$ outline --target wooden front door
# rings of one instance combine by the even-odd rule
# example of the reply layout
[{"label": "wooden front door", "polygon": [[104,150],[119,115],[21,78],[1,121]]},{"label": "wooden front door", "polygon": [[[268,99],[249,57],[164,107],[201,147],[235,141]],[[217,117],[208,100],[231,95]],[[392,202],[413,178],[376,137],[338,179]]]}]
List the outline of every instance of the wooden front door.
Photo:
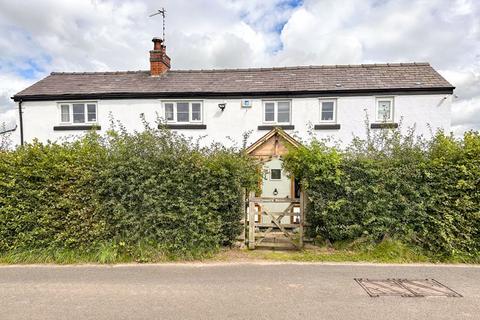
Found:
[{"label": "wooden front door", "polygon": [[[263,163],[262,178],[262,188],[261,197],[270,198],[293,198],[291,184],[291,179],[282,167],[283,160],[279,157],[276,157]],[[265,203],[264,207],[272,212],[279,212],[283,211],[288,207],[289,203]],[[261,223],[270,223],[271,219],[267,216],[263,216]],[[290,223],[290,218],[288,217],[284,217],[281,223]]]}]

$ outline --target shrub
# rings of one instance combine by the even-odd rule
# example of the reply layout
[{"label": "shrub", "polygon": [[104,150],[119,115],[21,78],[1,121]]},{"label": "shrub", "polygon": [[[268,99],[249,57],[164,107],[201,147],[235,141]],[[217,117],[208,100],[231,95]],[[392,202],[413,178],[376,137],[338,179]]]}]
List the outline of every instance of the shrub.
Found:
[{"label": "shrub", "polygon": [[369,132],[365,140],[356,138],[346,150],[342,151],[326,146],[315,139],[308,145],[292,151],[285,158],[285,168],[301,179],[308,196],[307,220],[310,224],[309,232],[311,236],[326,239],[330,241],[354,240],[361,237],[376,241],[391,237],[422,247],[439,256],[453,256],[478,257],[480,250],[480,156],[480,138],[478,133],[469,132],[459,140],[440,132],[429,142],[415,136],[413,130],[402,136],[399,130],[383,130],[378,133]]},{"label": "shrub", "polygon": [[241,151],[216,145],[203,148],[189,139],[165,130],[147,128],[144,132],[127,133],[123,130],[111,131],[105,138],[92,133],[82,139],[72,142],[42,144],[37,141],[14,150],[0,153],[0,251],[41,248],[63,248],[92,250],[105,243],[121,243],[127,249],[140,246],[157,247],[165,252],[185,256],[212,251],[222,245],[230,245],[241,230],[240,220],[243,212],[243,201],[242,196],[244,188],[254,188],[257,181],[257,165]]},{"label": "shrub", "polygon": [[99,240],[104,232],[105,226],[99,214],[98,209],[101,202],[96,195],[96,191],[93,185],[97,171],[103,163],[103,149],[98,143],[95,136],[90,136],[82,140],[69,144],[42,144],[36,141],[14,151],[1,153],[0,166],[0,250],[7,250],[21,248],[35,248],[49,246],[55,246],[76,247],[84,245],[89,245]]},{"label": "shrub", "polygon": [[462,140],[457,140],[452,137],[441,134],[437,134],[431,143],[429,148],[427,164],[423,169],[426,187],[422,189],[425,206],[425,212],[422,216],[419,233],[419,240],[423,246],[436,253],[447,253],[451,255],[478,255],[480,251],[480,134],[472,132],[466,132]]},{"label": "shrub", "polygon": [[112,232],[111,237],[123,239],[129,243],[147,240],[164,244],[169,251],[178,251],[194,249],[202,251],[221,245],[231,244],[241,229],[240,222],[243,210],[242,189],[254,187],[257,178],[255,165],[246,155],[215,145],[205,148],[201,148],[190,140],[166,130],[148,130],[141,133],[130,135],[124,133],[112,135],[108,143],[109,147],[104,171],[102,172],[98,189],[106,204],[103,208],[103,213]]}]

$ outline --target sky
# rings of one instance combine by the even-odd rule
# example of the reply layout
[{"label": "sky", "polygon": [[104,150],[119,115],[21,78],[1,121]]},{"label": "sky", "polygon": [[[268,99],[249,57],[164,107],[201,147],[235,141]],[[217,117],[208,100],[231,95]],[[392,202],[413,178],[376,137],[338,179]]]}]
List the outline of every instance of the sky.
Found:
[{"label": "sky", "polygon": [[401,62],[430,62],[456,89],[452,112],[452,131],[458,135],[469,129],[480,130],[480,0],[216,0],[148,0],[138,1],[116,0],[0,0],[0,122],[13,127],[16,111],[11,96],[54,71],[108,71],[148,69],[148,52],[152,47],[151,38],[162,34],[162,18],[148,16],[164,6],[167,10],[166,27],[166,43],[173,69],[233,68],[308,65]]}]

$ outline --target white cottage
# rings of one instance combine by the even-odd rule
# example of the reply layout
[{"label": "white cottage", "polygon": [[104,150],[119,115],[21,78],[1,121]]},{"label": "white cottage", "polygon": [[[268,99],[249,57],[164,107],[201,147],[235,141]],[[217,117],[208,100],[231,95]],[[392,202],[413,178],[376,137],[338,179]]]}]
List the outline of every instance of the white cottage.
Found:
[{"label": "white cottage", "polygon": [[[286,227],[303,229],[300,212],[301,203],[298,182],[283,172],[281,159],[288,145],[299,146],[294,137],[308,138],[311,132],[318,137],[332,137],[346,145],[355,136],[365,135],[365,121],[368,116],[370,129],[379,130],[396,127],[401,120],[405,128],[415,126],[418,134],[430,135],[431,130],[439,129],[450,130],[452,93],[455,88],[427,63],[374,64],[214,70],[170,70],[170,60],[161,39],[153,38],[154,48],[150,52],[150,71],[60,73],[55,72],[14,96],[19,110],[19,128],[22,143],[32,141],[35,137],[41,141],[53,140],[91,130],[108,130],[111,117],[119,121],[129,130],[143,130],[141,116],[153,123],[160,117],[170,129],[195,137],[205,136],[207,141],[230,143],[232,139],[240,142],[244,133],[251,132],[250,142],[256,141],[246,150],[249,154],[262,160],[264,168],[260,198],[251,198],[249,213],[257,212],[249,234],[251,246],[264,240],[256,240],[255,230],[262,227],[268,232],[282,223],[282,232],[289,237]],[[272,211],[282,212],[273,218]]]},{"label": "white cottage", "polygon": [[441,76],[427,63],[373,64],[214,70],[170,70],[170,60],[161,39],[153,38],[154,48],[150,52],[150,71],[60,73],[55,72],[13,96],[19,108],[19,128],[22,143],[36,138],[41,141],[52,140],[93,129],[103,131],[108,129],[110,116],[123,123],[128,130],[142,129],[141,114],[154,123],[159,115],[170,128],[192,136],[205,136],[210,140],[227,143],[232,139],[241,141],[242,133],[252,131],[251,141],[255,141],[274,127],[280,127],[293,136],[306,137],[310,129],[319,137],[331,136],[345,143],[349,142],[353,135],[364,136],[366,114],[369,119],[371,128],[397,127],[400,120],[405,127],[416,126],[417,133],[429,135],[431,129],[442,128],[449,132],[451,119],[451,100],[454,87]]}]

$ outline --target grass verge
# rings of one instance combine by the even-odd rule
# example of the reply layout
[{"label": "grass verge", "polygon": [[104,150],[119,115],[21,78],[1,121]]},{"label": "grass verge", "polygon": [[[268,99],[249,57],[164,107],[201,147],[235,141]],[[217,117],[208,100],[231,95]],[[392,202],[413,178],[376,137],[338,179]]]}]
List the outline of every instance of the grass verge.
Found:
[{"label": "grass verge", "polygon": [[0,253],[0,264],[84,264],[88,263],[103,264],[134,263],[157,263],[177,261],[193,261],[213,258],[217,251],[206,252],[202,250],[174,253],[168,253],[160,247],[151,246],[143,244],[127,247],[125,245],[113,243],[104,243],[90,250],[57,248],[34,249],[28,250],[16,250]]},{"label": "grass verge", "polygon": [[183,252],[174,254],[166,252],[160,248],[142,244],[128,248],[122,244],[106,243],[98,246],[94,249],[88,251],[76,249],[44,249],[20,250],[0,253],[0,264],[83,264],[87,263],[106,264],[129,263],[155,263],[201,261],[207,262],[212,261],[232,262],[255,261],[336,262],[404,263],[480,263],[480,256],[474,257],[438,257],[427,253],[418,248],[409,246],[395,240],[386,240],[378,244],[368,244],[360,242],[342,243],[337,243],[332,246],[307,246],[303,251],[279,251],[263,250],[231,249],[213,250],[209,252],[202,250],[196,250],[192,252]]},{"label": "grass verge", "polygon": [[436,256],[426,252],[419,248],[406,245],[399,241],[391,240],[386,240],[378,244],[352,243],[337,243],[332,246],[325,246],[321,247],[315,246],[307,246],[303,251],[275,251],[261,250],[249,251],[248,255],[256,259],[280,261],[317,262],[360,262],[383,263],[480,263],[480,256],[474,258],[457,256],[453,257],[446,257]]}]

